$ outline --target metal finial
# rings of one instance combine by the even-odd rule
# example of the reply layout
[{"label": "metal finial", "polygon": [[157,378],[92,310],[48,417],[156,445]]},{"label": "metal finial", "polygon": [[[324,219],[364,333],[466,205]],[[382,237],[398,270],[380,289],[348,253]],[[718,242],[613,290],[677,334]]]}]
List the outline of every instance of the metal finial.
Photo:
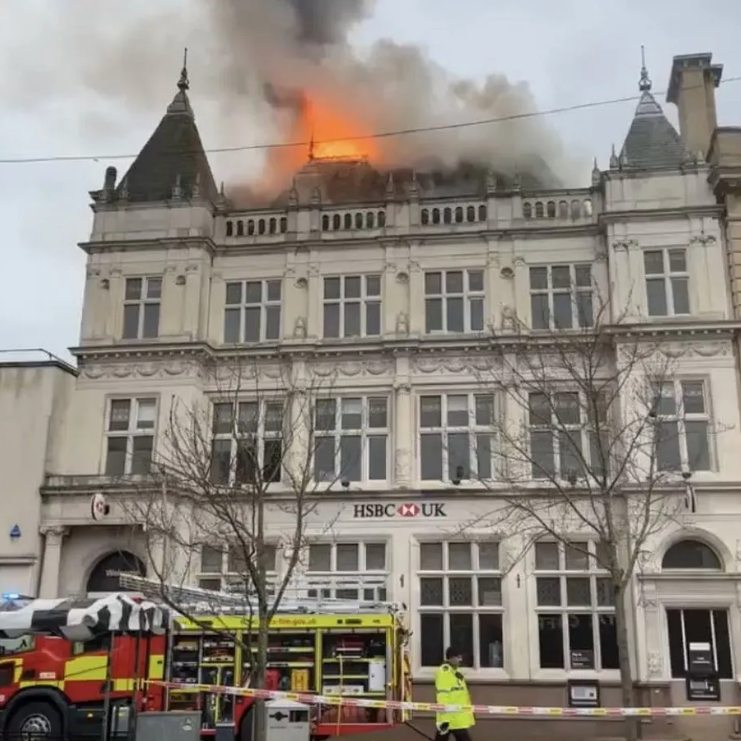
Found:
[{"label": "metal finial", "polygon": [[639,90],[642,92],[647,92],[651,90],[652,85],[645,62],[645,48],[642,44],[641,49],[641,54],[642,64],[639,85]]},{"label": "metal finial", "polygon": [[187,59],[188,51],[187,46],[184,50],[183,65],[177,87],[183,92],[189,89],[189,81],[187,67]]}]

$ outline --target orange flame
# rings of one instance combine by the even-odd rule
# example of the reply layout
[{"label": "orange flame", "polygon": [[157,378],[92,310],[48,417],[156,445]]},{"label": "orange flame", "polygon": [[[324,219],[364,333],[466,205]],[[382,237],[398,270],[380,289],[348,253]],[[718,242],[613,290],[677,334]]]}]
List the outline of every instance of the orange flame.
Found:
[{"label": "orange flame", "polygon": [[360,124],[338,110],[316,98],[309,98],[305,106],[300,125],[313,144],[311,153],[314,158],[373,159],[376,152],[375,140],[367,138],[368,134]]}]

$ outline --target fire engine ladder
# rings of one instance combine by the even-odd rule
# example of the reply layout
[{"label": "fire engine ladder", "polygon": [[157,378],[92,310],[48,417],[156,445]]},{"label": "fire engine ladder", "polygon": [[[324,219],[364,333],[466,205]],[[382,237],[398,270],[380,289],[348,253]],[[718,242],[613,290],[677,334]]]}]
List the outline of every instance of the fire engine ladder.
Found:
[{"label": "fire engine ladder", "polygon": [[[352,590],[362,594],[365,590],[385,588],[385,577],[376,577],[359,576],[343,579],[316,577],[303,581],[291,579],[277,610],[277,614],[334,614],[338,613],[359,614],[379,613],[390,614],[403,612],[405,608],[401,604],[379,600],[361,600],[326,597],[333,590]],[[189,586],[166,584],[158,580],[130,573],[118,573],[119,583],[124,589],[140,593],[150,599],[163,600],[171,604],[176,611],[179,605],[193,613],[207,614],[211,612],[255,614],[258,607],[257,599],[240,592],[218,591]]]}]

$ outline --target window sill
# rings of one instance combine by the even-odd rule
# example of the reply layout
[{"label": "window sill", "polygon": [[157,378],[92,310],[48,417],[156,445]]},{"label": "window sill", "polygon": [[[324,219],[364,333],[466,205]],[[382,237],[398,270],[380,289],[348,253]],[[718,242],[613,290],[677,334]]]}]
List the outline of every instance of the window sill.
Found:
[{"label": "window sill", "polygon": [[531,677],[532,681],[551,682],[565,682],[569,680],[597,680],[607,682],[620,682],[620,674],[619,670],[588,670],[584,669],[576,670],[554,669],[542,669],[538,668],[532,670]]}]

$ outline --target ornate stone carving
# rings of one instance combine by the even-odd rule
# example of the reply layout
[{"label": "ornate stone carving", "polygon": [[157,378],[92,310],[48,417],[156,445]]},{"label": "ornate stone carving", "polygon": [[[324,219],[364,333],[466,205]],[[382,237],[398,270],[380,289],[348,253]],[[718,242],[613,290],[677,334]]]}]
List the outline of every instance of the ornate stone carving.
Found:
[{"label": "ornate stone carving", "polygon": [[69,534],[69,528],[59,524],[53,524],[49,525],[42,525],[39,529],[40,533],[49,539],[61,541],[62,538]]},{"label": "ornate stone carving", "polygon": [[650,651],[647,658],[648,670],[648,675],[654,677],[661,676],[663,668],[662,655],[656,651]]},{"label": "ornate stone carving", "polygon": [[639,243],[635,240],[622,240],[613,242],[612,246],[614,251],[625,251],[637,249],[639,247]]},{"label": "ornate stone carving", "polygon": [[484,357],[453,357],[418,357],[414,359],[412,365],[413,369],[422,373],[431,373],[446,372],[456,374],[465,372],[474,373],[489,370],[491,367],[491,361]]},{"label": "ornate stone carving", "polygon": [[518,328],[519,322],[516,310],[512,307],[508,305],[501,305],[501,327],[503,330],[514,331]]},{"label": "ornate stone carving", "polygon": [[187,374],[197,374],[197,366],[194,362],[186,360],[170,360],[163,362],[120,363],[102,364],[94,364],[82,366],[81,373],[83,377],[92,380],[97,380],[109,378],[115,379],[134,378],[160,378],[175,377]]},{"label": "ornate stone carving", "polygon": [[396,335],[407,335],[409,332],[409,322],[408,315],[404,312],[398,312],[396,320]]},{"label": "ornate stone carving", "polygon": [[296,339],[305,339],[307,335],[307,331],[306,320],[304,317],[300,316],[296,318],[294,326],[293,337]]},{"label": "ornate stone carving", "polygon": [[394,472],[395,482],[400,485],[404,485],[407,484],[410,478],[409,463],[410,455],[408,450],[399,447],[396,452],[394,467]]}]

